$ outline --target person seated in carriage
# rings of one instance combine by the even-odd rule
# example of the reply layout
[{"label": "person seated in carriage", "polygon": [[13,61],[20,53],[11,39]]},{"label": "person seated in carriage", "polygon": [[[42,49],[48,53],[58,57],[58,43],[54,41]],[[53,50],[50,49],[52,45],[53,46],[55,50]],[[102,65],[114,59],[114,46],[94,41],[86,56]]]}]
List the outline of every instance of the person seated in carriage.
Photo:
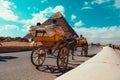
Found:
[{"label": "person seated in carriage", "polygon": [[83,40],[87,38],[83,37],[83,35],[80,35],[79,40]]}]

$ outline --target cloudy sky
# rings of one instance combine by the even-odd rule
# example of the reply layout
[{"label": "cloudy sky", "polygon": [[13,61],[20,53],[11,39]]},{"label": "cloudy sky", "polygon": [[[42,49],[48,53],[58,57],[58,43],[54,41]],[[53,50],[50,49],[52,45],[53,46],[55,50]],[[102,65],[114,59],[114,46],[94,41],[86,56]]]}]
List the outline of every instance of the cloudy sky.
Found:
[{"label": "cloudy sky", "polygon": [[82,34],[87,38],[89,43],[94,42],[99,43],[97,42],[104,43],[109,43],[120,44],[120,0],[0,0],[0,36],[10,36],[15,37],[19,36],[21,37],[25,36],[28,32],[29,28],[31,25],[35,25],[38,22],[42,23],[50,17],[50,16],[59,11],[62,13],[68,22],[78,34],[78,35]]}]

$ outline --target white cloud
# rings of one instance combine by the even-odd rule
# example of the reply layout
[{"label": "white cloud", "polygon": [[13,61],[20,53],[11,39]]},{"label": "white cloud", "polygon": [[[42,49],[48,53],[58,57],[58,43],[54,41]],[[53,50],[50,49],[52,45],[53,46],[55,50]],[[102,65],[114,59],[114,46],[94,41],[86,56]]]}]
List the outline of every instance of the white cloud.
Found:
[{"label": "white cloud", "polygon": [[4,36],[5,37],[9,36],[13,37],[17,37],[21,36],[22,37],[26,35],[26,33],[22,32],[21,34],[21,28],[20,27],[16,25],[6,24],[7,25],[0,26],[0,36]]},{"label": "white cloud", "polygon": [[29,32],[30,28],[31,25],[27,24],[25,24],[22,29],[22,32]]},{"label": "white cloud", "polygon": [[78,17],[76,15],[72,14],[71,16],[71,20],[73,21]]},{"label": "white cloud", "polygon": [[87,39],[90,44],[92,42],[97,43],[104,43],[105,45],[105,43],[120,44],[120,35],[119,37],[120,31],[120,26],[112,26],[109,28],[106,27],[102,28],[97,28],[93,27],[89,28],[79,28],[75,27],[74,30],[79,34],[77,35],[83,34]]},{"label": "white cloud", "polygon": [[114,1],[114,4],[111,6],[114,6],[116,8],[120,8],[120,0],[95,0],[90,3],[94,5],[95,3],[98,4],[102,4],[107,2]]},{"label": "white cloud", "polygon": [[[84,7],[81,8],[82,10],[87,9],[93,9],[89,3],[85,1],[84,3]],[[93,2],[92,1],[92,3],[93,3]]]},{"label": "white cloud", "polygon": [[[84,3],[84,7],[81,8],[82,10],[87,9],[93,9],[88,2],[85,1]],[[93,2],[92,1],[92,3],[93,3]]]},{"label": "white cloud", "polygon": [[5,25],[4,29],[7,30],[15,29],[18,30],[19,28],[19,27],[15,25],[11,25],[7,24],[9,25]]},{"label": "white cloud", "polygon": [[84,24],[81,20],[77,22],[73,25],[77,28],[80,27],[84,25]]},{"label": "white cloud", "polygon": [[81,8],[82,10],[89,9],[94,9],[92,7],[88,6]]},{"label": "white cloud", "polygon": [[85,1],[84,4],[86,7],[88,4],[88,2]]},{"label": "white cloud", "polygon": [[115,0],[115,4],[113,5],[117,8],[120,8],[120,0]]},{"label": "white cloud", "polygon": [[0,26],[0,31],[4,31],[2,32],[9,30],[19,30],[19,27],[15,25],[14,25],[6,24],[8,25]]},{"label": "white cloud", "polygon": [[100,4],[111,1],[109,0],[95,0],[91,2],[93,3],[91,4],[96,4],[94,3]]},{"label": "white cloud", "polygon": [[54,13],[58,12],[58,11],[64,14],[65,10],[63,6],[59,5],[60,6],[56,6],[53,10]]},{"label": "white cloud", "polygon": [[40,13],[34,14],[32,14],[32,17],[34,18],[26,20],[25,20],[20,21],[24,24],[34,25],[38,22],[42,23],[48,19],[48,17],[49,17],[53,14],[59,11],[60,12],[64,15],[64,13],[65,11],[63,6],[59,5],[59,6],[54,7],[56,8],[49,7],[45,9],[44,10],[39,12]]},{"label": "white cloud", "polygon": [[33,9],[37,11],[40,10],[38,8],[34,7],[30,8],[32,7],[27,7],[27,10],[32,10]]},{"label": "white cloud", "polygon": [[34,8],[33,6],[34,10],[38,11],[39,9],[35,7]]},{"label": "white cloud", "polygon": [[40,0],[41,2],[42,3],[49,2],[46,0]]},{"label": "white cloud", "polygon": [[32,8],[28,7],[27,6],[27,10],[30,10]]},{"label": "white cloud", "polygon": [[36,14],[32,14],[32,17],[34,18],[26,20],[22,20],[22,23],[27,24],[35,25],[37,22],[41,22],[42,24],[46,19],[47,21],[47,15],[50,14],[50,13],[52,9],[51,7],[47,8],[45,10],[41,11],[40,12]]},{"label": "white cloud", "polygon": [[17,7],[13,2],[13,8],[16,9]]},{"label": "white cloud", "polygon": [[17,8],[16,7],[14,4],[14,3],[4,0],[0,0],[0,18],[2,18],[9,21],[16,21],[18,19],[18,15],[17,17],[12,10],[9,9],[13,8]]}]

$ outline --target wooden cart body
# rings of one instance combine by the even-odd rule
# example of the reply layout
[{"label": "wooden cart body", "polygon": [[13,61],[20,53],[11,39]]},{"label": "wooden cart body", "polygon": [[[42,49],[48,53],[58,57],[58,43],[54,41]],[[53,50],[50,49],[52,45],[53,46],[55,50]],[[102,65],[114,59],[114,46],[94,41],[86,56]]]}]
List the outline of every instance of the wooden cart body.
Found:
[{"label": "wooden cart body", "polygon": [[37,36],[33,37],[33,40],[36,42],[41,42],[44,47],[51,47],[55,46],[55,43],[61,41],[59,40],[63,39],[63,37],[57,34],[56,35],[50,36]]}]

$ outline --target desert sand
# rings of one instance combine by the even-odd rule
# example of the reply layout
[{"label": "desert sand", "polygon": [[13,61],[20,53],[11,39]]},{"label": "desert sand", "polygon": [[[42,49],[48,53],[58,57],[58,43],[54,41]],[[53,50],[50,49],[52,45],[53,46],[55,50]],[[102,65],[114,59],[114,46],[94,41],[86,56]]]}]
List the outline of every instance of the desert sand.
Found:
[{"label": "desert sand", "polygon": [[13,41],[9,42],[3,42],[1,43],[3,47],[4,46],[30,46],[30,43],[28,42],[20,42],[16,41]]}]

